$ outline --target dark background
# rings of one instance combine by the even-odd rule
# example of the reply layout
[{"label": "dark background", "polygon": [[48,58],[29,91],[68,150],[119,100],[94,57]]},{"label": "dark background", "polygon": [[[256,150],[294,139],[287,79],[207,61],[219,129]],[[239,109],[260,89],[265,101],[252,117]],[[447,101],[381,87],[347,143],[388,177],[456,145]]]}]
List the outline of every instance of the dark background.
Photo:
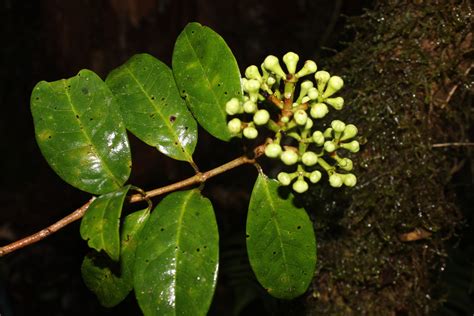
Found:
[{"label": "dark background", "polygon": [[[68,214],[88,200],[89,195],[67,185],[50,169],[36,145],[32,120],[29,108],[29,97],[35,84],[42,80],[52,81],[73,76],[81,69],[86,68],[97,72],[102,78],[134,54],[148,52],[169,65],[175,39],[188,22],[197,21],[212,28],[224,38],[234,53],[242,71],[248,65],[261,62],[268,53],[280,56],[290,50],[297,52],[302,59],[314,58],[320,67],[331,69],[331,61],[355,39],[354,28],[346,29],[347,17],[358,16],[375,7],[374,1],[296,0],[292,1],[246,0],[213,1],[207,0],[80,0],[68,1],[54,0],[30,1],[0,0],[0,33],[2,41],[0,52],[0,143],[2,172],[0,186],[0,242],[4,244],[35,232]],[[81,260],[87,252],[86,243],[79,237],[79,223],[74,223],[43,241],[0,259],[0,316],[20,315],[134,315],[139,313],[132,294],[117,308],[107,309],[100,306],[96,298],[83,284],[80,274]],[[204,192],[212,200],[218,218],[221,242],[221,259],[219,280],[210,315],[228,315],[239,309],[242,313],[294,315],[304,313],[306,298],[290,302],[277,301],[268,296],[256,284],[245,257],[244,240],[245,215],[251,189],[256,173],[253,167],[246,166],[217,177],[207,183]],[[130,182],[147,190],[177,181],[192,174],[192,169],[185,164],[167,158],[130,136],[134,164]],[[243,152],[239,143],[225,144],[214,139],[201,130],[195,159],[201,170],[207,170],[239,156]],[[467,210],[472,199],[472,185],[450,190],[458,194],[458,205]],[[471,182],[469,164],[465,164],[454,176],[454,182]],[[423,314],[422,310],[413,312],[407,303],[397,315]],[[319,235],[321,240],[338,233],[324,227]],[[321,272],[322,287],[330,288]],[[396,279],[389,270],[383,279]],[[376,154],[374,149],[364,153],[365,157]],[[237,267],[238,275],[232,273],[228,267]],[[473,232],[459,229],[460,235]],[[368,60],[367,65],[380,61]],[[226,253],[241,253],[230,256]],[[369,53],[361,50],[360,55]]]}]

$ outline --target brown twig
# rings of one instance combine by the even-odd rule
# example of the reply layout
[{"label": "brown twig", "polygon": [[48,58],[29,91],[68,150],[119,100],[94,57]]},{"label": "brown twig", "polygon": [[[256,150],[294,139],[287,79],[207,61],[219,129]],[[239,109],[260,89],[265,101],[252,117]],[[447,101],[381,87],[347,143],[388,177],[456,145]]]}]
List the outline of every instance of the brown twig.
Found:
[{"label": "brown twig", "polygon": [[454,142],[452,143],[443,143],[433,144],[432,147],[434,148],[451,147],[455,147],[470,146],[474,146],[474,143],[466,142]]},{"label": "brown twig", "polygon": [[[129,202],[132,203],[139,202],[149,198],[154,197],[190,186],[196,184],[204,183],[208,179],[242,165],[255,163],[255,158],[259,157],[263,152],[265,144],[254,149],[254,158],[249,158],[245,156],[242,156],[220,166],[203,173],[199,172],[195,175],[186,179],[163,187],[147,191],[145,195],[141,194],[135,194],[129,197]],[[0,257],[42,240],[66,226],[83,217],[88,208],[95,198],[93,196],[88,202],[70,214],[46,228],[38,232],[17,241],[11,243],[0,248]]]}]

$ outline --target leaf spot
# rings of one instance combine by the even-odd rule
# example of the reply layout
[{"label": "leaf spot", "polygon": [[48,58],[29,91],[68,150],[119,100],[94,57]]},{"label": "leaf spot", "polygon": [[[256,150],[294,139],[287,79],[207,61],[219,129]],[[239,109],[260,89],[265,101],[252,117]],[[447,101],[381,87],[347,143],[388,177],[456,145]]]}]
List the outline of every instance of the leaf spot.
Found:
[{"label": "leaf spot", "polygon": [[174,123],[176,119],[176,116],[172,115],[169,117],[169,121],[172,123]]},{"label": "leaf spot", "polygon": [[85,87],[84,86],[81,90],[83,94],[87,95],[89,92],[89,90]]}]

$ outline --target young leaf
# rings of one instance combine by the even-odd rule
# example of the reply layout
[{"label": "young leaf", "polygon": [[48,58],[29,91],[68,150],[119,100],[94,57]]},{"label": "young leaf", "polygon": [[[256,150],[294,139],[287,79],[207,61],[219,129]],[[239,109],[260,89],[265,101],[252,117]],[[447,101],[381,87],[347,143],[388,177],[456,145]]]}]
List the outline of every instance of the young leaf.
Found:
[{"label": "young leaf", "polygon": [[36,138],[42,153],[50,165],[61,178],[70,184],[82,190],[95,194],[103,194],[120,188],[129,177],[131,164],[130,150],[125,128],[116,103],[110,91],[103,81],[94,72],[87,70],[82,70],[74,77],[53,82],[39,82],[34,88],[31,98],[31,109],[34,121]]},{"label": "young leaf", "polygon": [[120,218],[124,201],[130,186],[128,185],[116,191],[100,196],[92,202],[85,214],[81,222],[80,233],[82,238],[88,241],[88,246],[98,251],[104,250],[110,257],[113,261],[118,261],[120,254],[120,239],[119,232]]},{"label": "young leaf", "polygon": [[135,135],[149,145],[156,147],[160,152],[174,159],[192,162],[192,156],[197,140],[197,124],[180,96],[170,68],[149,54],[139,54],[134,56],[123,65],[110,73],[106,80],[107,83],[120,105],[122,115],[125,121],[126,127]]},{"label": "young leaf", "polygon": [[316,253],[315,238],[312,223],[304,210],[293,205],[291,198],[285,199],[281,198],[278,193],[279,182],[267,178],[263,175],[259,175],[253,190],[251,197],[247,221],[247,249],[251,266],[258,280],[267,291],[273,296],[284,299],[292,299],[304,293],[309,285],[314,273],[316,261]]},{"label": "young leaf", "polygon": [[122,228],[121,236],[120,265],[119,276],[114,270],[114,266],[119,265],[108,258],[101,257],[99,253],[95,252],[85,257],[81,269],[84,282],[89,289],[96,294],[101,304],[106,307],[113,307],[122,301],[133,288],[133,268],[135,260],[135,253],[137,242],[137,237],[148,218],[149,214],[149,209],[132,213],[125,218]]},{"label": "young leaf", "polygon": [[196,23],[189,23],[177,39],[173,52],[172,63],[173,73],[182,96],[186,101],[190,109],[202,127],[215,137],[228,142],[231,136],[227,126],[227,116],[225,110],[225,103],[234,97],[242,97],[239,68],[234,56],[222,37],[209,28]]},{"label": "young leaf", "polygon": [[155,209],[140,235],[139,243],[137,247],[134,274],[134,288],[138,302],[145,315],[205,315],[210,305],[216,284],[218,265],[218,231],[214,213],[210,201],[202,196],[197,189],[172,193],[165,197]]}]

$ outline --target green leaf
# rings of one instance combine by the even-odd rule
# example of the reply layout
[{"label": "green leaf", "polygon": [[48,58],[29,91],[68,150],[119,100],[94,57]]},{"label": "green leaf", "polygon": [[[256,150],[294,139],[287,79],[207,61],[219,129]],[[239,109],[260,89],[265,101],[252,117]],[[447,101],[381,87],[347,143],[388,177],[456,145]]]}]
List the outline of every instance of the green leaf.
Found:
[{"label": "green leaf", "polygon": [[[118,263],[114,262],[108,258],[100,255],[99,253],[95,252],[85,257],[81,269],[84,282],[89,289],[96,294],[101,304],[106,307],[113,307],[122,301],[133,288],[133,270],[135,259],[135,253],[137,242],[137,237],[148,218],[149,214],[149,209],[132,213],[125,218],[122,228],[121,236],[120,267],[117,267]],[[115,273],[118,269],[120,274]]]},{"label": "green leaf", "polygon": [[95,194],[101,194],[113,191],[121,187],[129,177],[131,165],[131,156],[125,128],[113,95],[105,84],[94,72],[87,70],[82,70],[74,77],[53,82],[39,82],[34,88],[31,98],[31,109],[34,121],[36,138],[42,153],[50,165],[61,178],[70,184],[82,190]]},{"label": "green leaf", "polygon": [[231,135],[227,127],[227,115],[225,111],[225,103],[234,97],[240,98],[242,95],[239,69],[234,56],[222,37],[209,28],[196,23],[189,23],[177,39],[173,52],[172,63],[173,73],[181,94],[186,100],[188,106],[202,127],[215,137],[225,141],[230,140]]},{"label": "green leaf", "polygon": [[120,243],[119,228],[122,209],[125,198],[130,186],[128,185],[116,191],[100,196],[92,202],[85,214],[81,222],[80,232],[81,236],[84,240],[88,240],[88,246],[98,251],[104,250],[110,257],[113,261],[118,261],[120,254]]},{"label": "green leaf", "polygon": [[108,85],[118,101],[127,128],[140,139],[149,145],[156,147],[160,152],[174,159],[192,162],[192,157],[197,141],[197,124],[181,98],[170,68],[149,54],[139,54],[134,56],[123,65],[110,73],[106,80]]},{"label": "green leaf", "polygon": [[205,315],[210,305],[216,284],[218,265],[218,230],[212,206],[209,200],[202,196],[197,189],[172,193],[165,197],[155,209],[140,235],[140,239],[137,248],[134,275],[134,288],[138,302],[145,315]]},{"label": "green leaf", "polygon": [[247,249],[251,266],[258,280],[267,291],[273,296],[284,299],[292,299],[304,293],[309,285],[315,271],[316,255],[315,237],[312,223],[304,209],[298,208],[293,204],[291,198],[283,199],[278,195],[278,181],[270,180],[263,175],[259,175],[251,196],[247,221]]}]

